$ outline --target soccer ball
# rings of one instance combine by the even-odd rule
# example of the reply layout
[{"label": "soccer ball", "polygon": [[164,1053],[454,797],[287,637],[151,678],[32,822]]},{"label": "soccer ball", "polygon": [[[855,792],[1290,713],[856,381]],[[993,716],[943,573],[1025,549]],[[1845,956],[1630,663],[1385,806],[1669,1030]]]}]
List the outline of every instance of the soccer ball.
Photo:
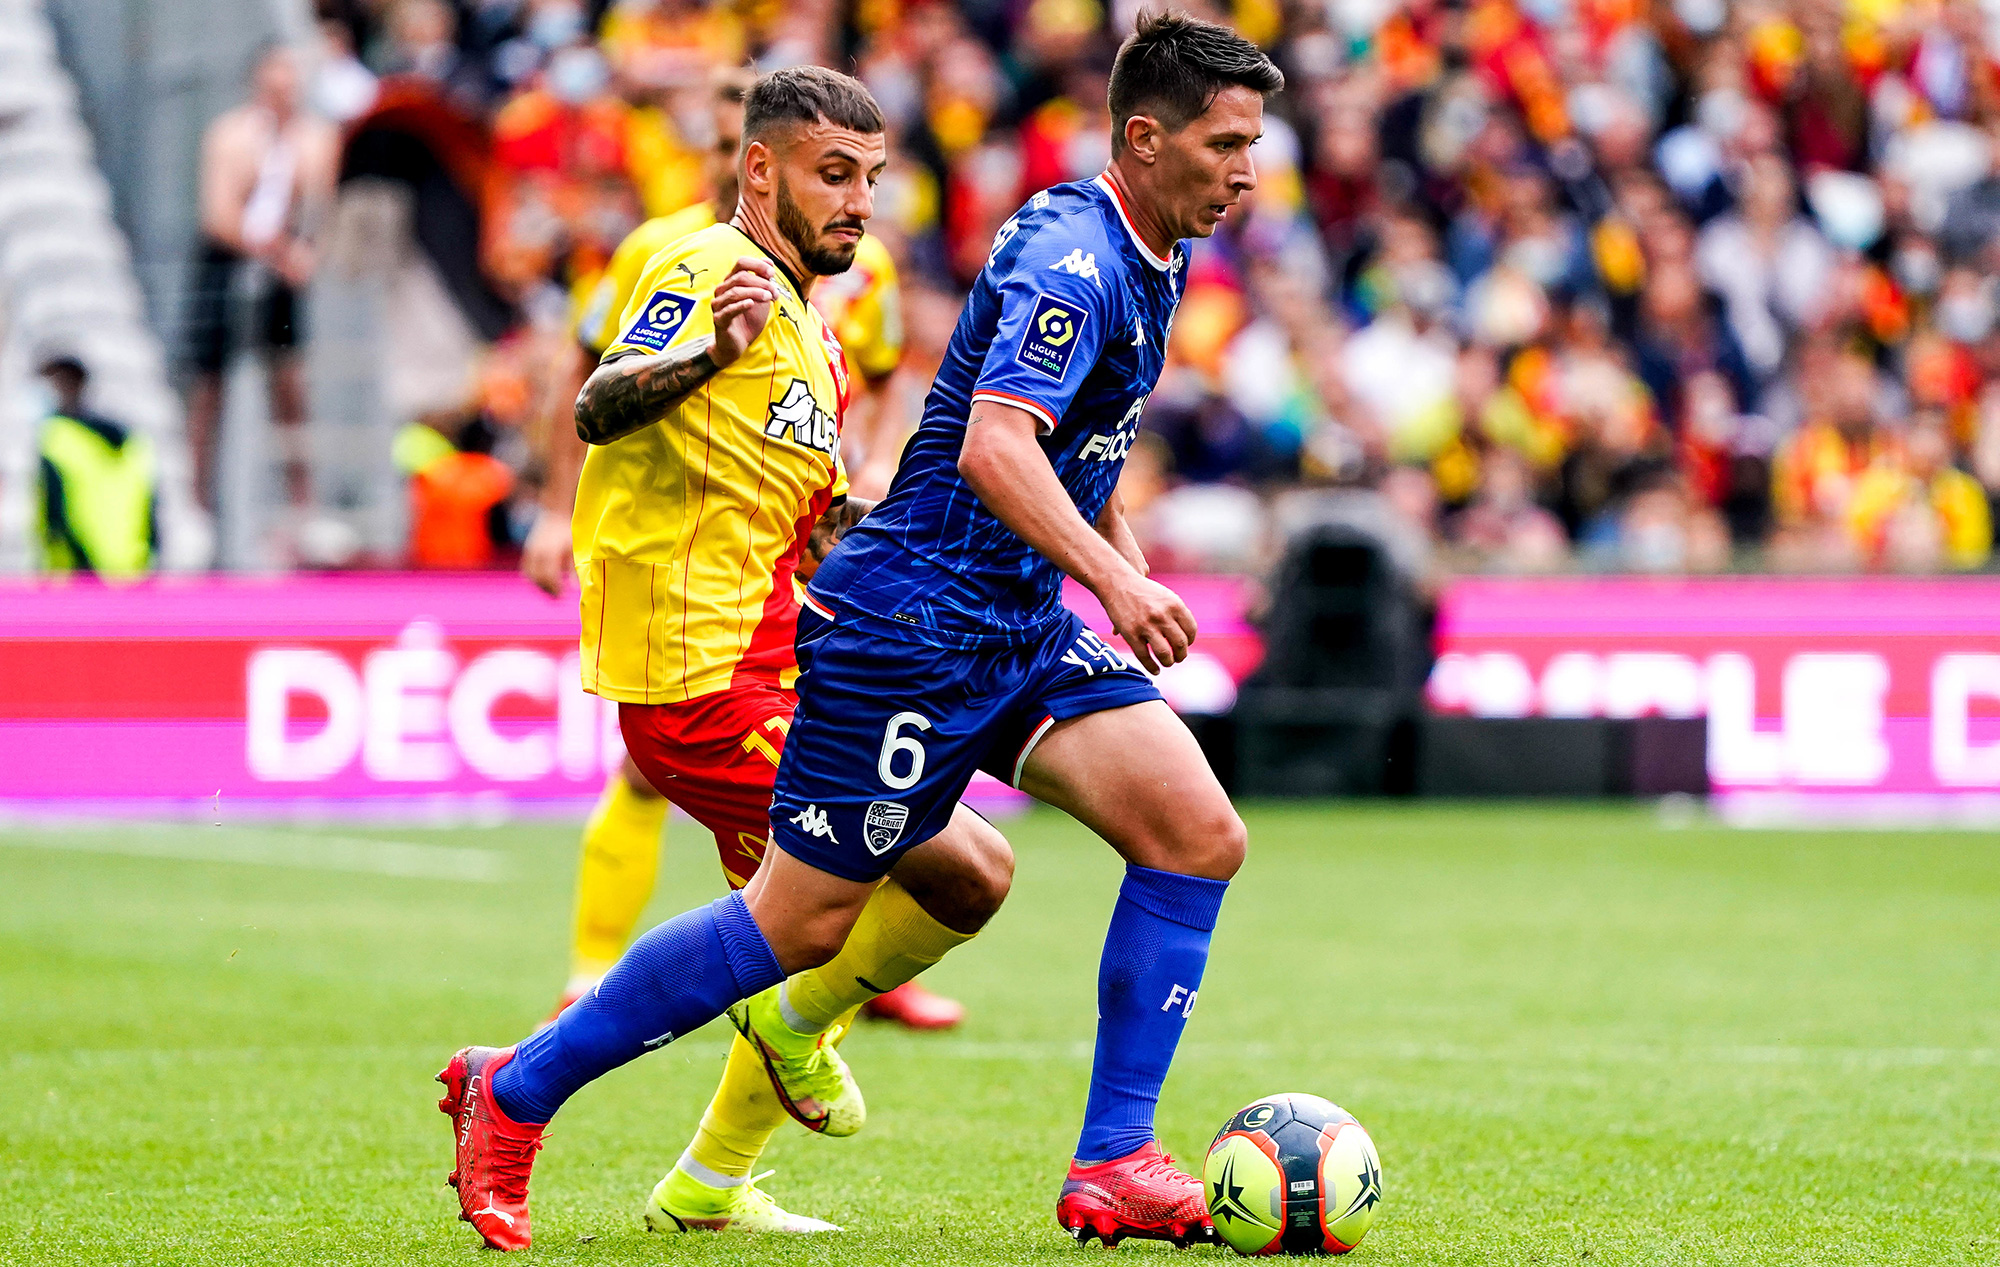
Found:
[{"label": "soccer ball", "polygon": [[1320,1097],[1293,1093],[1263,1098],[1243,1108],[1224,1125],[1207,1152],[1203,1176],[1208,1208],[1220,1238],[1246,1255],[1326,1253],[1344,1254],[1356,1246],[1373,1222],[1382,1191],[1379,1158],[1370,1136],[1350,1114]]}]

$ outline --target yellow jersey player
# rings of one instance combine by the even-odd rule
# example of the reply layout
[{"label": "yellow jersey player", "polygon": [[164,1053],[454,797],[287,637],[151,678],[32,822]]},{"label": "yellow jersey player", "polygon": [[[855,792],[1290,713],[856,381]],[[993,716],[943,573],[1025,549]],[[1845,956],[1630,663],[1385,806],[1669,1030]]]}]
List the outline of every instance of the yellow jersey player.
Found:
[{"label": "yellow jersey player", "polygon": [[[586,375],[619,335],[621,318],[648,265],[662,249],[733,214],[738,195],[735,162],[743,125],[744,101],[755,76],[734,68],[717,76],[712,104],[715,141],[707,160],[711,199],[642,223],[622,241],[575,315],[574,336],[552,376],[550,398],[562,416],[551,420],[548,471],[537,521],[523,552],[523,572],[547,593],[559,595],[574,566],[571,517],[585,446],[574,434],[568,416]],[[594,986],[624,949],[655,888],[668,805],[629,761],[608,782],[583,832],[569,976],[557,1012]],[[817,283],[810,298],[842,343],[851,387],[843,429],[843,452],[853,453],[856,420],[871,432],[861,439],[870,472],[859,494],[872,500],[883,492],[903,435],[882,416],[881,389],[901,358],[902,332],[896,268],[887,248],[875,237],[863,237],[850,270]],[[864,1014],[920,1030],[951,1028],[963,1019],[964,1007],[913,982],[870,1001]],[[724,868],[742,867],[743,857],[724,855]],[[890,449],[876,452],[876,439]]]},{"label": "yellow jersey player", "polygon": [[[641,936],[592,990],[515,1048],[463,1048],[439,1075],[453,1127],[461,1215],[496,1249],[528,1246],[527,1177],[547,1119],[582,1082],[719,1016],[728,1002],[761,995],[765,1011],[731,1010],[740,1035],[696,1138],[649,1198],[645,1218],[654,1228],[812,1232],[832,1225],[787,1213],[756,1188],[749,1171],[785,1112],[825,1135],[853,1134],[866,1116],[860,1093],[833,1043],[865,1000],[908,981],[978,931],[1006,896],[1012,853],[994,828],[964,808],[863,898],[868,912],[830,945],[820,967],[788,976],[735,888],[760,883],[771,792],[796,699],[797,574],[808,573],[868,506],[846,499],[838,448],[847,366],[835,336],[807,299],[817,281],[852,264],[886,152],[881,115],[863,85],[839,73],[804,65],[761,79],[747,98],[734,218],[681,239],[652,256],[624,313],[622,330],[576,400],[577,431],[590,445],[578,486],[574,524],[583,621],[583,685],[618,704],[625,745],[643,778],[714,833],[733,889],[728,897]],[[632,1001],[664,994],[691,971],[722,1001],[662,1016],[632,1013]]]}]

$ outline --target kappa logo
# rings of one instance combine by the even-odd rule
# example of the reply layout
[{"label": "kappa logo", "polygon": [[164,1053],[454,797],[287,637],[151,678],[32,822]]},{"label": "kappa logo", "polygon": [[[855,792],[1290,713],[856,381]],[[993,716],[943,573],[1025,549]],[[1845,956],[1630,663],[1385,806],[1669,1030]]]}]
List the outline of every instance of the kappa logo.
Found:
[{"label": "kappa logo", "polygon": [[1056,380],[1061,381],[1079,342],[1078,338],[1089,315],[1085,309],[1048,295],[1042,295],[1038,300],[1025,329],[1016,356],[1018,363]]},{"label": "kappa logo", "polygon": [[839,440],[838,419],[823,409],[803,379],[793,378],[784,396],[771,402],[765,434],[773,438],[788,437],[798,444],[831,455]]},{"label": "kappa logo", "polygon": [[659,289],[646,301],[638,317],[621,338],[621,342],[658,351],[664,350],[673,340],[695,308],[696,302],[693,298]]},{"label": "kappa logo", "polygon": [[800,827],[809,835],[815,837],[824,837],[836,845],[839,843],[831,827],[827,815],[814,804],[809,804],[806,808],[790,820],[793,824]]},{"label": "kappa logo", "polygon": [[1074,248],[1068,255],[1049,265],[1052,270],[1062,270],[1087,279],[1096,284],[1100,284],[1100,272],[1095,262],[1094,254],[1086,253],[1080,248]]},{"label": "kappa logo", "polygon": [[909,809],[904,803],[877,800],[868,806],[864,816],[864,840],[871,854],[878,856],[886,852],[899,840],[909,820]]}]

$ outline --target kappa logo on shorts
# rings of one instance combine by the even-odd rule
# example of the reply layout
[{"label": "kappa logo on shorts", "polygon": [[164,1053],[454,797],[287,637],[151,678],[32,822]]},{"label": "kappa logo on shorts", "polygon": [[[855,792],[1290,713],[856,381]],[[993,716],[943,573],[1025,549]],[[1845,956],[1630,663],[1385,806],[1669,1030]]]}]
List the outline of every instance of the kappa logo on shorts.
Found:
[{"label": "kappa logo on shorts", "polygon": [[1045,294],[1039,298],[1023,333],[1016,357],[1017,363],[1060,381],[1063,377],[1076,349],[1083,326],[1089,314],[1082,308]]},{"label": "kappa logo on shorts", "polygon": [[878,856],[890,849],[899,839],[908,823],[909,808],[901,803],[877,800],[868,805],[864,818],[864,840],[871,854]]},{"label": "kappa logo on shorts", "polygon": [[620,339],[623,343],[662,351],[671,343],[695,308],[696,302],[692,297],[675,294],[666,290],[658,290],[647,300],[638,317]]},{"label": "kappa logo on shorts", "polygon": [[791,823],[802,828],[809,835],[815,837],[823,836],[836,845],[839,843],[832,829],[827,815],[814,804],[809,804],[804,810],[790,819]]}]

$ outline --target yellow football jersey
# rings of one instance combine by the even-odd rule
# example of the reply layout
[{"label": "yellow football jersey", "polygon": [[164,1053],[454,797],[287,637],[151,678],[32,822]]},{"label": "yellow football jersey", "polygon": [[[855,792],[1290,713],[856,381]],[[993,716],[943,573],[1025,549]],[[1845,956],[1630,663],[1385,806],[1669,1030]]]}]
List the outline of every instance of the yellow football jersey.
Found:
[{"label": "yellow football jersey", "polygon": [[[900,360],[903,338],[898,275],[892,256],[879,239],[865,235],[859,244],[853,265],[847,272],[818,280],[810,299],[836,333],[848,357],[849,371],[873,382],[888,377]],[[715,224],[713,208],[705,201],[642,223],[623,240],[590,292],[575,321],[578,342],[599,357],[618,333],[621,317],[652,255],[680,238]]]},{"label": "yellow football jersey", "polygon": [[[779,299],[763,331],[743,354],[654,425],[588,452],[580,477],[573,526],[581,590],[583,688],[619,702],[656,704],[685,701],[750,679],[789,687],[798,675],[793,648],[798,609],[792,581],[807,534],[846,486],[838,456],[839,426],[848,387],[842,349],[824,320],[779,269]],[[709,300],[739,259],[765,253],[733,225],[715,225],[657,250],[643,273],[607,354],[653,354],[714,332]]]}]

